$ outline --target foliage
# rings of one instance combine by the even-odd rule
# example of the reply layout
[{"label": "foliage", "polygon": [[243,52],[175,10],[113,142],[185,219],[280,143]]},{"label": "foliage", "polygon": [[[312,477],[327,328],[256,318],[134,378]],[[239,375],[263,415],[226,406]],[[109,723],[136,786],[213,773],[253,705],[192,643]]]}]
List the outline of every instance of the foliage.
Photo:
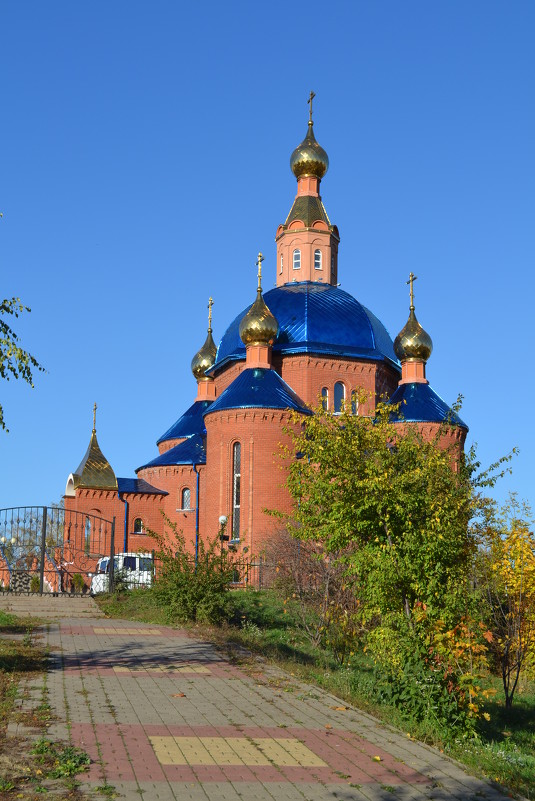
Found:
[{"label": "foliage", "polygon": [[229,612],[228,593],[234,570],[233,557],[223,546],[219,536],[209,542],[199,541],[197,563],[188,550],[184,538],[175,524],[165,517],[166,523],[172,533],[160,535],[153,532],[148,532],[155,540],[158,548],[156,556],[160,563],[153,590],[157,603],[167,610],[167,616],[170,621],[182,622],[193,621],[204,623],[217,623],[227,617]]},{"label": "foliage", "polygon": [[[373,419],[351,413],[350,406],[337,416],[324,410],[321,404],[307,420],[295,416],[288,430],[293,446],[285,451],[289,464],[289,488],[295,502],[289,528],[292,535],[323,550],[324,559],[334,560],[336,570],[342,568],[358,611],[348,632],[356,649],[364,626],[367,631],[366,648],[376,663],[381,691],[393,704],[409,704],[416,714],[434,715],[454,733],[471,731],[482,710],[478,678],[484,669],[488,638],[473,620],[474,603],[469,587],[477,542],[475,525],[485,504],[480,489],[494,484],[508,456],[480,474],[474,450],[464,454],[447,421],[439,427],[434,438],[427,440],[415,426],[392,423],[392,406],[379,402]],[[340,606],[332,619],[340,631]]]},{"label": "foliage", "polygon": [[511,708],[522,669],[526,670],[533,678],[535,674],[535,537],[530,528],[533,522],[530,507],[525,503],[520,503],[513,494],[502,509],[488,516],[478,563],[478,578],[486,608],[489,625],[493,631],[493,654],[502,678],[506,708]]},{"label": "foliage", "polygon": [[30,592],[33,593],[38,593],[40,589],[40,579],[39,575],[33,575],[31,576],[30,583]]},{"label": "foliage", "polygon": [[72,581],[73,587],[75,592],[80,593],[84,590],[85,586],[85,581],[83,575],[79,573],[74,573],[72,577]]},{"label": "foliage", "polygon": [[[44,371],[44,369],[31,354],[26,351],[20,346],[18,336],[2,317],[4,315],[11,315],[17,318],[25,311],[30,312],[30,308],[21,303],[19,298],[3,299],[0,305],[0,378],[7,380],[20,378],[33,388],[33,370]],[[6,430],[2,407],[0,403],[0,427]]]},{"label": "foliage", "polygon": [[313,645],[322,645],[330,650],[341,665],[349,657],[361,632],[359,603],[356,588],[337,552],[326,557],[322,546],[315,542],[298,540],[283,529],[271,538],[266,550],[266,561],[275,567],[274,588],[284,600],[286,609]]}]

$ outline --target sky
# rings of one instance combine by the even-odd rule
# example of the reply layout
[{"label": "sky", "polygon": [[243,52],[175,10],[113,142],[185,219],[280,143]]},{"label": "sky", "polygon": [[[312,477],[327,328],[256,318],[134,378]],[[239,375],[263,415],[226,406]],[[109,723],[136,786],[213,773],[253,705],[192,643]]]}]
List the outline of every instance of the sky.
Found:
[{"label": "sky", "polygon": [[406,322],[409,303],[407,277],[414,271],[416,313],[435,344],[426,370],[432,388],[449,403],[464,395],[462,414],[484,467],[518,447],[512,468],[493,493],[502,502],[512,490],[535,505],[534,347],[533,318],[535,247],[535,3],[517,0],[419,0],[271,2],[83,1],[4,1],[0,31],[0,262],[3,298],[20,297],[32,311],[12,323],[23,344],[47,370],[34,376],[34,390],[22,382],[1,382],[0,397],[9,433],[0,432],[0,507],[57,503],[90,442],[93,402],[97,403],[98,442],[119,477],[134,477],[135,469],[157,455],[156,441],[194,400],[197,388],[189,364],[206,337],[208,296],[213,296],[214,338],[218,341],[234,317],[255,299],[255,254],[264,252],[264,289],[275,284],[275,232],[291,207],[296,189],[288,157],[306,134],[309,90],[314,90],[314,133],[331,160],[320,190],[330,219],[340,229],[339,276],[342,287],[379,316],[393,338]]}]

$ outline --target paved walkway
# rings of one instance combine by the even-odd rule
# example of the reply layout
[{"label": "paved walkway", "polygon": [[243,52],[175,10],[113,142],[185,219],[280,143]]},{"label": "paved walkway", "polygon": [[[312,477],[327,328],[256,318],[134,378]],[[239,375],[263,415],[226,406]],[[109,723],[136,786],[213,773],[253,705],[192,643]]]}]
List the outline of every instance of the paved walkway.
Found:
[{"label": "paved walkway", "polygon": [[58,719],[50,728],[50,736],[71,740],[89,753],[93,765],[82,777],[91,798],[101,797],[95,788],[108,783],[118,789],[128,801],[172,801],[274,801],[356,801],[445,799],[501,801],[507,797],[488,784],[470,776],[442,755],[383,725],[370,716],[342,704],[338,699],[260,662],[250,668],[239,668],[222,657],[211,645],[191,638],[185,632],[165,627],[98,618],[92,619],[65,619],[45,625],[42,630],[48,640],[52,659],[48,679],[49,702]]}]

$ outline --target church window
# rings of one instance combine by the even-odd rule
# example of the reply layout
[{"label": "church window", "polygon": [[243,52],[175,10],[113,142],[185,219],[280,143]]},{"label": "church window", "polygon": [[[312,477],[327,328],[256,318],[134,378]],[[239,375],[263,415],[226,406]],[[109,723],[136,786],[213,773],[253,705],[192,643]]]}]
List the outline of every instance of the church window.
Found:
[{"label": "church window", "polygon": [[321,391],[322,403],[322,407],[324,411],[328,411],[328,389],[327,387],[323,387]]},{"label": "church window", "polygon": [[136,534],[143,534],[143,523],[141,518],[136,518],[134,521],[134,528],[133,533]]},{"label": "church window", "polygon": [[331,277],[334,278],[335,276],[335,259],[333,254],[331,257]]},{"label": "church window", "polygon": [[231,540],[239,540],[240,536],[240,520],[241,498],[241,445],[238,441],[233,447],[232,472],[233,479],[232,488],[232,519]]},{"label": "church window", "polygon": [[301,252],[298,248],[293,251],[293,270],[297,270],[301,268]]},{"label": "church window", "polygon": [[351,395],[351,411],[353,415],[357,415],[358,414],[359,404],[358,396],[356,391],[353,391]]},{"label": "church window", "polygon": [[345,398],[345,385],[341,382],[336,382],[334,388],[334,410],[335,414],[341,413],[343,405]]},{"label": "church window", "polygon": [[91,531],[91,521],[89,517],[86,517],[85,529],[84,544],[84,550],[86,554],[90,554]]},{"label": "church window", "polygon": [[317,249],[314,252],[314,269],[319,270],[323,269],[322,268],[322,255],[321,250]]},{"label": "church window", "polygon": [[283,269],[283,256],[281,253],[280,260],[280,272],[282,275]]},{"label": "church window", "polygon": [[181,510],[188,510],[191,508],[190,503],[191,499],[190,488],[183,488],[181,495]]}]

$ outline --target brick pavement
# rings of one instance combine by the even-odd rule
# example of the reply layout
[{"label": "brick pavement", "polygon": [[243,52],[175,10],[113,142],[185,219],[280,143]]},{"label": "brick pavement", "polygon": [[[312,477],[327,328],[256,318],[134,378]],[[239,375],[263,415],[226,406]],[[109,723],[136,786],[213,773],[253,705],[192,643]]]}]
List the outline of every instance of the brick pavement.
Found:
[{"label": "brick pavement", "polygon": [[194,639],[182,631],[155,625],[97,619],[63,619],[43,626],[52,654],[47,680],[49,701],[58,720],[50,727],[50,736],[68,739],[88,752],[92,760],[91,769],[80,777],[93,797],[99,798],[96,787],[108,783],[118,789],[127,800],[170,801],[244,801],[357,801],[445,799],[502,801],[507,797],[490,785],[466,774],[458,765],[435,751],[378,722],[373,717],[342,704],[337,698],[262,663],[243,669],[224,659],[212,645]]}]

